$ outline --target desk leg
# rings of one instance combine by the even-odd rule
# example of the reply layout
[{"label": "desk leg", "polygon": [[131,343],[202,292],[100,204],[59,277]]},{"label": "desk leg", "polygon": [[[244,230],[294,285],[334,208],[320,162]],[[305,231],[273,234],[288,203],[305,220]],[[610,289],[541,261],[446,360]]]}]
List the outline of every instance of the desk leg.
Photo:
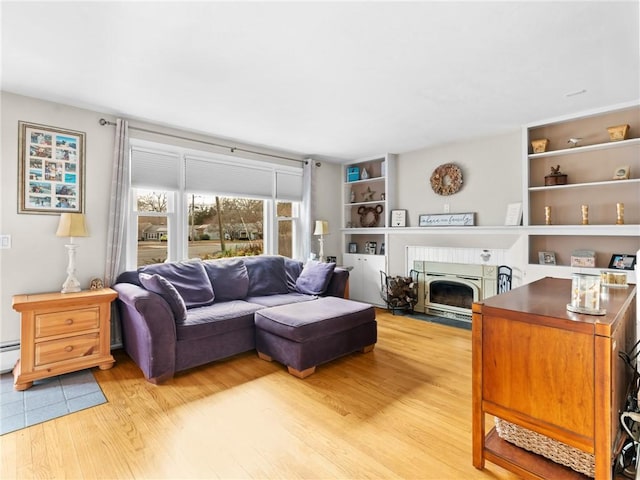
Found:
[{"label": "desk leg", "polygon": [[482,317],[482,305],[474,303],[472,307],[472,460],[473,466],[479,469],[483,469],[485,462],[484,457],[485,435],[485,417],[482,407]]}]

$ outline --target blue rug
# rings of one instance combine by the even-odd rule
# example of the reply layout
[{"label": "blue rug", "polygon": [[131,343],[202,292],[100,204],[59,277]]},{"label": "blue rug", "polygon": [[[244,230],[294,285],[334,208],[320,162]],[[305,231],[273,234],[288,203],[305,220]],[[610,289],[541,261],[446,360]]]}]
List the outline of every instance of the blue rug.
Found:
[{"label": "blue rug", "polygon": [[445,317],[429,315],[416,312],[412,314],[407,313],[406,316],[413,318],[417,320],[440,324],[468,330],[472,329],[472,323],[461,320],[453,319]]},{"label": "blue rug", "polygon": [[16,391],[13,387],[13,375],[9,373],[0,375],[0,436],[8,433],[104,403],[107,401],[103,393],[90,370],[81,371],[35,381],[32,387],[23,391]]}]

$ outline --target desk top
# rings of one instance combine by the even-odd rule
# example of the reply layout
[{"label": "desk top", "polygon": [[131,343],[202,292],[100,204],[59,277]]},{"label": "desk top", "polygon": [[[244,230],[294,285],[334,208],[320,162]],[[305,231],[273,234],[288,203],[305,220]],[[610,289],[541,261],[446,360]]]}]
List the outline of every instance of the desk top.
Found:
[{"label": "desk top", "polygon": [[590,315],[571,312],[565,309],[571,298],[571,280],[547,277],[514,289],[508,292],[491,297],[481,302],[473,303],[473,313],[494,314],[500,311],[502,316],[510,316],[509,311],[515,319],[535,323],[556,323],[563,328],[609,336],[614,325],[620,320],[619,315],[626,310],[626,306],[635,298],[636,290],[636,285],[629,284],[627,288],[604,288],[601,294],[600,307],[606,310],[606,315]]}]

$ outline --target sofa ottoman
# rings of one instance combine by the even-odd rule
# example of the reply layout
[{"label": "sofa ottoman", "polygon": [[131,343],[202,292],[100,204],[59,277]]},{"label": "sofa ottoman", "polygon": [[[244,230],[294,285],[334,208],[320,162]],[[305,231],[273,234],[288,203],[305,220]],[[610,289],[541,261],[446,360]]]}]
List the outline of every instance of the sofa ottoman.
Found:
[{"label": "sofa ottoman", "polygon": [[288,367],[289,373],[300,378],[304,378],[314,373],[316,366],[357,351],[368,352],[372,350],[377,340],[377,326],[374,309],[371,305],[335,297],[324,297],[313,301],[279,306],[257,311],[255,315],[256,339],[256,349],[260,358],[269,361],[274,359]]}]

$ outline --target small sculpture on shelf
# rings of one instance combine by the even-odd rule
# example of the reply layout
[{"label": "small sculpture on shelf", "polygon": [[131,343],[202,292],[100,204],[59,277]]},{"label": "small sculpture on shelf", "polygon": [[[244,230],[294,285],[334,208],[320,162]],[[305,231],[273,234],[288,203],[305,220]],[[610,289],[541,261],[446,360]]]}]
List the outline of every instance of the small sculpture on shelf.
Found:
[{"label": "small sculpture on shelf", "polygon": [[373,197],[376,192],[371,190],[368,186],[366,191],[362,193],[364,203],[365,202],[372,201],[374,200]]},{"label": "small sculpture on shelf", "polygon": [[616,224],[620,225],[624,224],[624,203],[617,203],[616,206],[616,213],[617,215]]},{"label": "small sculpture on shelf", "polygon": [[566,142],[570,144],[570,148],[572,148],[578,146],[578,143],[583,139],[580,137],[571,137],[573,138],[569,138],[568,142]]},{"label": "small sculpture on shelf", "polygon": [[581,205],[582,223],[582,225],[587,225],[589,224],[588,215],[589,209],[588,205]]},{"label": "small sculpture on shelf", "polygon": [[552,206],[545,206],[545,223],[546,225],[550,225],[552,224],[551,219]]},{"label": "small sculpture on shelf", "polygon": [[356,201],[356,195],[353,189],[350,192],[350,202],[353,203]]},{"label": "small sculpture on shelf", "polygon": [[369,177],[369,175],[366,169],[367,168],[362,168],[360,174],[360,179],[363,180],[368,179]]},{"label": "small sculpture on shelf", "polygon": [[560,170],[560,165],[555,166],[557,167],[551,166],[551,174],[545,176],[545,186],[564,185],[567,183],[567,175],[562,173]]}]

